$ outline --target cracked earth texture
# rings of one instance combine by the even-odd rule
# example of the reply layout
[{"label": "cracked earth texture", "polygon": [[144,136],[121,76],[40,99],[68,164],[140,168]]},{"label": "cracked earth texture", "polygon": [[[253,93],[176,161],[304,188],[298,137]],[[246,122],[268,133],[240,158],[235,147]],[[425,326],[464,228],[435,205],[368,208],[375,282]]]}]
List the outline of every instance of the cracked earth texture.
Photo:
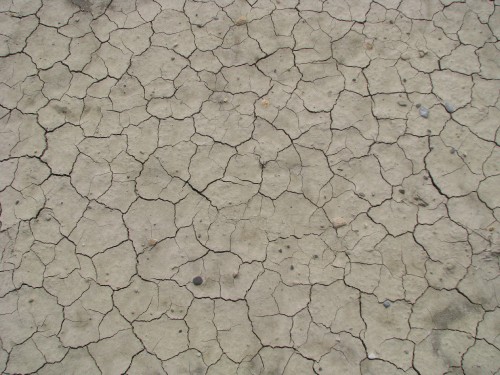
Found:
[{"label": "cracked earth texture", "polygon": [[500,1],[473,0],[0,0],[0,252],[0,373],[31,374],[307,375],[498,374],[500,370],[500,129]]}]

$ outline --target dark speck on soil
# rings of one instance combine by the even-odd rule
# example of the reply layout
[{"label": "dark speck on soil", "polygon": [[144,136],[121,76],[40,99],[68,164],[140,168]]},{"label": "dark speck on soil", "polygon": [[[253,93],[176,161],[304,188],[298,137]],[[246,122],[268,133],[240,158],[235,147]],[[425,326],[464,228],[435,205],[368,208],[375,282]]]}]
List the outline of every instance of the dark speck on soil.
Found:
[{"label": "dark speck on soil", "polygon": [[193,278],[193,284],[197,286],[201,285],[203,282],[203,280],[201,276],[197,276]]}]

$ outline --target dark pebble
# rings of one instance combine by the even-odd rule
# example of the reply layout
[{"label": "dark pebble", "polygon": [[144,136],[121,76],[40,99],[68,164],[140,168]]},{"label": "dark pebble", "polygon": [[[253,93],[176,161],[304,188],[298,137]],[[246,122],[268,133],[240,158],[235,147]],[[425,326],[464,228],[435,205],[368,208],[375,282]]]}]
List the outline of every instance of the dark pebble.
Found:
[{"label": "dark pebble", "polygon": [[386,308],[389,308],[391,305],[391,303],[387,300],[383,302],[383,306]]},{"label": "dark pebble", "polygon": [[203,282],[203,280],[201,276],[197,276],[193,278],[193,284],[197,286],[201,285]]}]

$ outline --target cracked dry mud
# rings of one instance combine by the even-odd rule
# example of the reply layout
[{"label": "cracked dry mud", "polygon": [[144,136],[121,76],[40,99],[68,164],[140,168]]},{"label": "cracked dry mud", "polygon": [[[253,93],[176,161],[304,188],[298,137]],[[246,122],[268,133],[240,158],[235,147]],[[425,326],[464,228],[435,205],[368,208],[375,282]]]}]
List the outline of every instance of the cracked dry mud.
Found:
[{"label": "cracked dry mud", "polygon": [[500,41],[500,1],[479,0],[0,0],[0,373],[35,374],[303,375],[498,374],[500,370]]}]

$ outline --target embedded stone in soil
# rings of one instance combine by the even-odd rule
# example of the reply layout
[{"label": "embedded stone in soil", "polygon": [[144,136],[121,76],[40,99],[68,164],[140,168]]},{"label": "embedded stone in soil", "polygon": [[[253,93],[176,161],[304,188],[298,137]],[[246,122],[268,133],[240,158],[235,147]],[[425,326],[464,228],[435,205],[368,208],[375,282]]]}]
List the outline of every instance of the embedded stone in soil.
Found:
[{"label": "embedded stone in soil", "polygon": [[445,108],[448,113],[452,113],[455,112],[455,107],[451,104],[449,102],[445,102],[444,104]]},{"label": "embedded stone in soil", "polygon": [[428,118],[429,114],[429,110],[426,108],[421,106],[419,109],[419,113],[421,117],[426,118]]},{"label": "embedded stone in soil", "polygon": [[193,284],[197,286],[201,285],[203,282],[203,278],[201,276],[197,276],[193,278]]}]

